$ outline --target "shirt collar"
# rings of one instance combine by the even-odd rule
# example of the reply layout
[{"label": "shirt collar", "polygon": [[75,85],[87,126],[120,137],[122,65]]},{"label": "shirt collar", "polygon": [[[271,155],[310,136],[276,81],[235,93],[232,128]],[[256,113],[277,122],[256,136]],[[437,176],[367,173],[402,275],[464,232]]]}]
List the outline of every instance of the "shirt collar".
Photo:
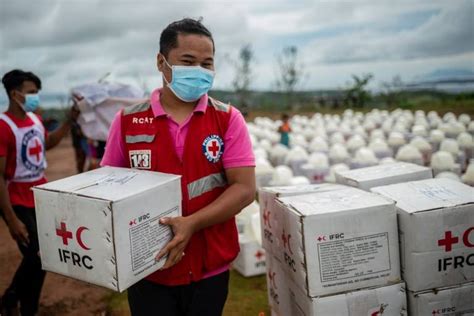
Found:
[{"label": "shirt collar", "polygon": [[[151,94],[150,99],[151,104],[153,113],[155,117],[163,116],[167,116],[168,115],[163,108],[163,107],[160,100],[160,96],[162,88],[159,88],[154,90]],[[205,113],[207,108],[208,100],[208,96],[209,95],[205,94],[199,100],[193,111],[193,113],[202,112],[200,113]]]}]

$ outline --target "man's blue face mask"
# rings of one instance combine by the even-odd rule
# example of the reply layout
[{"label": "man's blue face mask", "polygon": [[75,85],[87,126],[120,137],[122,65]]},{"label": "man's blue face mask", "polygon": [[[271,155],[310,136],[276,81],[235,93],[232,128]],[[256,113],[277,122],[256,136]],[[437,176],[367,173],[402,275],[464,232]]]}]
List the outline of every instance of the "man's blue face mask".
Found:
[{"label": "man's blue face mask", "polygon": [[25,112],[33,112],[39,107],[40,101],[39,94],[37,93],[30,93],[24,95],[25,100],[22,106]]},{"label": "man's blue face mask", "polygon": [[172,78],[171,83],[167,81],[163,74],[164,79],[171,91],[181,100],[185,102],[192,102],[196,101],[209,91],[212,86],[215,74],[215,72],[198,66],[191,66],[171,65],[165,60],[166,65],[172,70]]}]

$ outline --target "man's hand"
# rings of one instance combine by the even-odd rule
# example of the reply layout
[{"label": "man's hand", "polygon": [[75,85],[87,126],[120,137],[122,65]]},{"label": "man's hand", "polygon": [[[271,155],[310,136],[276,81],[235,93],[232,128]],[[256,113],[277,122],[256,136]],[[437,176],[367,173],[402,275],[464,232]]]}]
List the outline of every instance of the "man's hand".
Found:
[{"label": "man's hand", "polygon": [[16,217],[12,218],[8,223],[9,230],[12,237],[14,239],[18,242],[26,246],[29,243],[28,232],[25,225]]},{"label": "man's hand", "polygon": [[195,226],[193,222],[190,217],[177,217],[171,218],[167,217],[160,220],[160,224],[171,226],[174,236],[172,240],[159,252],[156,258],[157,261],[167,254],[169,255],[162,269],[166,269],[171,267],[180,261],[185,254],[184,251],[190,239],[195,231]]},{"label": "man's hand", "polygon": [[73,122],[76,121],[80,114],[80,111],[77,105],[73,105],[70,109],[67,115],[67,118],[68,120]]},{"label": "man's hand", "polygon": [[72,124],[79,116],[80,112],[76,105],[73,105],[70,109],[68,113],[66,114],[66,118],[64,122],[55,130],[49,133],[48,134],[46,140],[46,149],[48,150],[56,146],[61,140],[69,131]]}]

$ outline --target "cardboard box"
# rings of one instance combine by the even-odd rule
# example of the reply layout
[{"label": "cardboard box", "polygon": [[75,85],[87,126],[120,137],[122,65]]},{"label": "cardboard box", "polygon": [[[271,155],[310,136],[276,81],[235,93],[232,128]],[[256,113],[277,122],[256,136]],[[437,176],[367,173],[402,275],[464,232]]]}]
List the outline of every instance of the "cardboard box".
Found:
[{"label": "cardboard box", "polygon": [[160,217],[173,217],[181,215],[181,196],[180,177],[156,172],[119,168],[106,167],[35,187],[34,192],[41,259],[43,269],[98,285],[121,292],[136,282],[162,267],[165,259],[155,262],[155,256],[172,237],[171,229],[167,226],[159,224]]},{"label": "cardboard box", "polygon": [[275,315],[280,316],[291,315],[290,310],[290,305],[289,288],[288,284],[289,280],[284,270],[282,265],[275,256],[267,252],[266,265],[267,272],[266,275],[267,287],[268,303],[272,311]]},{"label": "cardboard box", "polygon": [[465,282],[474,281],[474,188],[449,179],[431,179],[373,188],[372,191],[393,199],[396,203],[398,215],[402,276],[407,285],[407,289],[415,292],[460,284]]},{"label": "cardboard box", "polygon": [[468,283],[455,287],[443,288],[436,291],[415,292],[408,292],[409,310],[411,316],[455,316],[459,315],[466,316],[474,316],[474,283]]},{"label": "cardboard box", "polygon": [[312,316],[327,315],[350,316],[394,315],[407,316],[407,303],[404,283],[400,283],[387,286],[358,290],[337,295],[312,298],[305,296],[293,282],[290,282],[289,294],[290,298],[290,315],[295,316]]},{"label": "cardboard box", "polygon": [[265,251],[258,243],[255,239],[251,239],[244,235],[239,235],[240,252],[235,260],[234,259],[233,266],[238,272],[245,277],[249,277],[261,275],[265,275],[266,271]]},{"label": "cardboard box", "polygon": [[392,284],[400,282],[399,254],[396,212],[394,202],[379,195],[349,187],[342,189],[303,195],[278,198],[275,211],[278,222],[273,223],[276,234],[277,247],[271,251],[282,264],[285,272],[309,296],[320,296],[350,291],[362,288]]},{"label": "cardboard box", "polygon": [[262,188],[258,191],[258,195],[260,208],[260,220],[262,240],[262,245],[265,250],[270,251],[274,248],[276,249],[272,251],[278,251],[278,246],[279,248],[277,231],[275,229],[280,219],[276,218],[275,207],[276,209],[276,199],[280,197],[292,196],[304,194],[334,190],[345,188],[345,186],[334,184],[313,184],[311,185],[285,186],[277,187],[268,187]]},{"label": "cardboard box", "polygon": [[407,315],[407,305],[405,289],[403,282],[387,286],[364,289],[335,295],[316,297],[309,297],[302,292],[300,287],[285,276],[283,270],[278,267],[282,264],[275,258],[269,255],[268,262],[268,266],[267,285],[270,305],[275,315],[308,316],[328,315],[347,316],[397,315]]},{"label": "cardboard box", "polygon": [[356,187],[368,191],[373,187],[381,186],[399,183],[433,178],[433,169],[410,163],[402,162],[397,162],[392,164],[387,164],[364,168],[351,170],[341,171],[336,173],[336,181],[337,183]]}]

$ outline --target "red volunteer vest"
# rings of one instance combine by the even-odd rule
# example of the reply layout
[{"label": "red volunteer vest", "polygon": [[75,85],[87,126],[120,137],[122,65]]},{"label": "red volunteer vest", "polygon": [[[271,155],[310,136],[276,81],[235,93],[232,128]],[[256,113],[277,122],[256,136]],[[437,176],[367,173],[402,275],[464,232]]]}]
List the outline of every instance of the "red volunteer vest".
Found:
[{"label": "red volunteer vest", "polygon": [[[130,168],[146,169],[166,173],[181,175],[182,200],[183,216],[189,215],[208,205],[220,196],[228,186],[221,158],[225,145],[223,141],[228,127],[232,107],[210,98],[205,113],[198,112],[193,113],[185,142],[182,162],[177,156],[169,130],[166,116],[155,117],[149,102],[125,108],[121,118],[122,134],[129,158],[128,164]],[[227,221],[202,230],[193,235],[185,250],[186,255],[174,266],[168,269],[156,272],[147,277],[148,280],[165,285],[180,285],[201,280],[204,274],[225,266],[233,261],[239,252],[238,235],[234,217]]]}]

